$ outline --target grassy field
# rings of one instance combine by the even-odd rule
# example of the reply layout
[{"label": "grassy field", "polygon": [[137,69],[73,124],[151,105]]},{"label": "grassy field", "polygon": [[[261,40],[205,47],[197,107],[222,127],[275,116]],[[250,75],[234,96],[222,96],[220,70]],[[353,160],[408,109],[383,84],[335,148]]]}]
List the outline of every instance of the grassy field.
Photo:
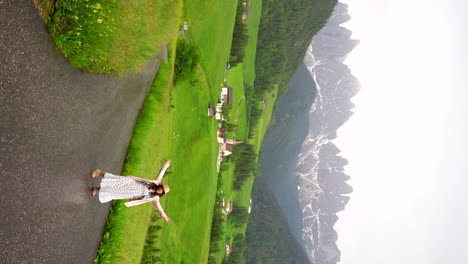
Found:
[{"label": "grassy field", "polygon": [[249,85],[253,86],[255,78],[255,59],[257,40],[258,31],[261,15],[261,7],[262,3],[261,0],[250,0],[249,15],[247,22],[247,26],[249,34],[249,39],[245,49],[245,53],[244,62],[237,66],[229,70],[227,79],[229,85],[234,89],[233,108],[231,111],[231,117],[238,123],[238,132],[235,136],[239,139],[243,139],[247,138],[248,127],[247,116],[247,111],[245,103],[245,96],[244,85]]},{"label": "grassy field", "polygon": [[211,89],[217,92],[223,82],[224,76],[224,70],[229,59],[230,50],[232,39],[232,35],[237,4],[237,0],[209,1],[192,0],[184,2],[184,19],[189,23],[190,27],[188,34],[189,38],[199,47],[202,54],[202,59],[201,63],[206,76],[207,82]]},{"label": "grassy field", "polygon": [[241,64],[229,70],[227,80],[228,80],[228,84],[233,90],[233,101],[232,108],[230,111],[230,117],[229,123],[238,125],[237,132],[233,133],[228,133],[228,138],[234,138],[239,140],[243,140],[247,139],[247,132],[248,127],[247,118],[247,113],[245,95],[244,88],[243,69]]},{"label": "grassy field", "polygon": [[160,51],[161,45],[174,39],[174,32],[177,32],[180,22],[182,0],[166,0],[156,1],[150,0],[128,1],[109,0],[105,1],[97,0],[76,1],[62,0],[55,1],[55,5],[51,5],[52,0],[40,0],[40,5],[43,9],[43,14],[46,18],[50,32],[58,48],[73,66],[87,71],[104,73],[113,72],[134,71],[140,69],[142,65]]},{"label": "grassy field", "polygon": [[169,179],[172,195],[168,195],[165,206],[167,213],[172,219],[171,223],[162,226],[159,243],[161,250],[161,258],[164,263],[206,263],[206,253],[210,232],[212,208],[217,179],[216,172],[216,157],[217,153],[216,132],[216,123],[206,115],[206,109],[210,96],[206,84],[202,83],[198,86],[193,87],[188,81],[176,86],[172,94],[174,109],[171,113],[172,125],[172,131],[171,156],[173,160],[173,174]]},{"label": "grassy field", "polygon": [[195,82],[189,81],[177,85],[172,94],[174,109],[172,113],[172,148],[171,152],[174,160],[174,175],[171,179],[170,183],[175,193],[180,194],[168,199],[168,213],[174,221],[170,225],[163,225],[160,235],[161,263],[207,263],[212,216],[217,182],[216,161],[218,146],[216,139],[217,124],[213,118],[206,117],[208,103],[213,103],[218,99],[220,86],[223,81],[225,69],[225,62],[228,61],[235,13],[236,1],[217,1],[210,4],[203,1],[190,1],[184,5],[184,20],[188,21],[190,28],[186,35],[189,40],[200,48],[201,62]]},{"label": "grassy field", "polygon": [[245,56],[244,61],[242,65],[244,82],[249,85],[253,85],[255,78],[255,62],[257,43],[258,32],[261,16],[262,0],[250,0],[249,14],[247,26],[249,34],[249,40],[245,49]]},{"label": "grassy field", "polygon": [[[124,171],[126,175],[132,174],[153,178],[165,159],[172,159],[173,163],[163,181],[171,186],[171,193],[162,199],[162,204],[172,223],[161,223],[150,204],[128,209],[117,202],[112,211],[108,227],[103,236],[103,246],[98,250],[97,262],[108,263],[135,263],[143,259],[149,263],[159,262],[166,263],[206,263],[208,259],[211,226],[217,182],[216,161],[218,146],[216,139],[217,122],[206,115],[208,103],[214,104],[218,100],[220,88],[226,73],[226,63],[229,57],[237,1],[199,1],[185,1],[183,8],[183,21],[188,21],[189,27],[185,37],[200,48],[201,62],[193,79],[179,83],[171,89],[169,84],[173,73],[172,61],[163,65],[155,80],[155,89],[147,100],[139,118],[145,120],[158,119],[148,122],[139,121],[135,130]],[[238,66],[230,71],[236,106],[230,114],[240,122],[238,133],[242,139],[247,137],[247,121],[243,88],[243,66]],[[151,126],[160,122],[162,126]],[[139,218],[136,222],[127,220]],[[136,138],[145,138],[145,140],[136,140]],[[175,47],[171,47],[172,55]],[[152,159],[144,159],[143,155]]]},{"label": "grassy field", "polygon": [[184,20],[188,22],[190,27],[186,37],[200,49],[201,64],[194,80],[184,82],[176,86],[172,94],[172,104],[174,108],[171,113],[172,131],[171,157],[173,158],[174,175],[169,182],[175,194],[167,199],[167,212],[173,220],[170,224],[164,225],[160,232],[161,263],[206,263],[208,258],[208,251],[213,210],[217,182],[216,161],[218,146],[216,139],[217,124],[215,120],[207,116],[208,103],[214,103],[218,98],[225,71],[225,62],[228,60],[237,1],[216,1],[208,3],[204,1],[187,1],[184,5]]},{"label": "grassy field", "polygon": [[[164,161],[167,157],[170,139],[166,136],[169,129],[169,97],[172,85],[174,47],[171,50],[169,61],[163,61],[140,113],[127,154],[122,175],[136,175],[150,179],[154,179]],[[95,263],[138,263],[142,255],[144,243],[152,209],[151,205],[147,204],[138,207],[126,208],[121,201],[117,201],[112,206],[100,246],[95,259]]]}]

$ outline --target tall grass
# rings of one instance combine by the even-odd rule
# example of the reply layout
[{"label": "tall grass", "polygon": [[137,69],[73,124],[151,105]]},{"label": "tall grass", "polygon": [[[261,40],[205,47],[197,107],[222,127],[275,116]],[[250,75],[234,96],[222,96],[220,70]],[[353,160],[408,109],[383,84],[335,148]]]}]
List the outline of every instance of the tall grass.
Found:
[{"label": "tall grass", "polygon": [[48,19],[49,28],[58,48],[70,62],[73,66],[87,71],[104,73],[113,72],[119,72],[138,69],[159,50],[162,44],[172,39],[174,30],[178,26],[180,9],[182,0],[161,0],[157,1],[151,0],[126,1],[114,0],[57,0],[53,14]]},{"label": "tall grass", "polygon": [[200,56],[198,48],[194,44],[190,43],[184,38],[180,38],[177,42],[176,55],[174,75],[174,84],[188,79],[194,76],[197,66],[200,61]]}]

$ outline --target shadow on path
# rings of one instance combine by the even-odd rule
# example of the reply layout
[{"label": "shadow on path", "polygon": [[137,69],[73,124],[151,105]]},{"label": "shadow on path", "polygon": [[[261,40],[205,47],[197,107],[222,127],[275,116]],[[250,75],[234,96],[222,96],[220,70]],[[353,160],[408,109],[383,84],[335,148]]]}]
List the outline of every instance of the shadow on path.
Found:
[{"label": "shadow on path", "polygon": [[117,173],[121,171],[126,151],[138,113],[159,65],[157,58],[145,67],[143,72],[120,78],[109,76],[83,73],[71,67],[56,49],[33,5],[32,0],[0,0],[0,178],[1,182],[0,201],[0,263],[92,263],[100,240],[110,204],[101,205],[97,198],[91,198],[88,192],[93,183],[86,174],[96,168]]}]

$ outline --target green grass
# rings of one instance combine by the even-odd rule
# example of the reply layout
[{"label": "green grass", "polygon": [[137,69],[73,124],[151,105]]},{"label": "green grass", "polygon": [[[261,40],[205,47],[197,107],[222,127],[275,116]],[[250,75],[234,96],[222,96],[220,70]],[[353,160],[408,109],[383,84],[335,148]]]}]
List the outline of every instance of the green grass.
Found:
[{"label": "green grass", "polygon": [[201,64],[193,79],[176,84],[171,96],[171,126],[170,130],[171,144],[170,157],[173,161],[172,169],[174,173],[167,178],[171,188],[171,194],[167,196],[166,200],[163,206],[172,220],[170,224],[161,224],[162,229],[150,235],[159,236],[152,248],[162,249],[157,255],[163,263],[207,263],[212,218],[217,181],[216,162],[218,147],[216,139],[217,124],[215,120],[207,116],[207,107],[209,102],[213,103],[218,97],[225,71],[225,62],[228,60],[237,1],[216,1],[208,3],[200,0],[184,2],[184,20],[188,20],[190,28],[186,36],[189,41],[198,46],[200,50]]},{"label": "green grass", "polygon": [[53,13],[54,9],[55,1],[53,0],[38,0],[38,2],[36,6],[37,9],[38,7],[41,16],[46,23],[49,16]]},{"label": "green grass", "polygon": [[[182,0],[165,0],[157,1],[149,0],[129,1],[109,0],[105,1],[97,0],[57,0],[53,13],[49,16],[48,21],[49,30],[58,48],[73,66],[87,71],[104,73],[140,70],[143,64],[160,51],[161,45],[174,39],[174,31],[178,30]],[[49,0],[41,0],[42,4],[46,5]]]},{"label": "green grass", "polygon": [[245,49],[245,57],[242,66],[244,74],[244,82],[250,85],[254,85],[255,75],[255,63],[257,43],[258,33],[260,22],[261,16],[262,0],[250,0],[249,15],[247,23],[247,27],[249,32],[249,40]]},{"label": "green grass", "polygon": [[[108,263],[136,263],[140,261],[143,254],[152,254],[164,263],[207,263],[210,234],[217,180],[216,161],[218,146],[216,139],[217,124],[215,120],[207,116],[207,105],[217,100],[225,72],[225,64],[229,57],[237,1],[199,1],[184,2],[184,20],[189,21],[190,28],[186,37],[200,48],[201,61],[194,78],[177,84],[170,94],[169,78],[172,82],[173,65],[169,64],[170,74],[165,74],[162,67],[155,81],[160,83],[153,99],[149,95],[138,121],[127,157],[124,173],[152,178],[162,164],[164,159],[172,159],[173,163],[164,181],[171,186],[171,193],[162,199],[162,205],[171,219],[169,224],[153,221],[152,225],[161,225],[161,230],[152,230],[147,234],[153,210],[150,205],[144,205],[133,208],[124,208],[118,201],[111,214],[97,258],[97,262]],[[149,240],[152,244],[144,249],[145,235],[158,239]],[[150,122],[151,116],[159,121]],[[161,122],[161,127],[151,125]],[[154,249],[160,249],[155,255]]]},{"label": "green grass", "polygon": [[[136,175],[150,179],[154,179],[168,153],[169,138],[161,135],[167,135],[169,128],[169,96],[172,84],[173,66],[171,61],[163,61],[149,93],[145,101],[137,121],[124,166],[123,175]],[[149,204],[129,208],[125,207],[122,201],[116,201],[112,206],[105,229],[103,237],[95,259],[95,263],[138,263],[141,258],[145,239],[152,210]]]},{"label": "green grass", "polygon": [[176,86],[172,94],[175,107],[172,113],[172,145],[171,156],[173,160],[173,166],[174,174],[169,181],[173,195],[169,195],[166,206],[168,214],[173,221],[169,224],[163,226],[159,248],[171,250],[162,250],[161,255],[163,263],[203,263],[207,261],[207,255],[210,233],[211,221],[217,181],[216,164],[217,149],[215,120],[207,116],[206,111],[210,95],[207,85],[199,79],[199,86],[193,87],[188,81]]},{"label": "green grass", "polygon": [[228,133],[229,138],[233,138],[241,140],[245,140],[247,137],[248,127],[247,118],[246,99],[245,101],[244,83],[243,74],[244,74],[242,65],[239,65],[230,69],[228,73],[228,84],[233,90],[233,101],[232,108],[230,111],[230,118],[229,123],[237,124],[238,126],[237,133]]},{"label": "green grass", "polygon": [[231,119],[236,120],[239,126],[236,136],[240,139],[247,138],[248,129],[247,114],[245,100],[244,83],[253,86],[255,78],[255,59],[257,42],[258,30],[260,22],[262,1],[260,0],[250,0],[249,15],[247,22],[247,26],[249,34],[249,39],[245,49],[245,55],[244,62],[229,70],[227,79],[229,84],[233,89],[234,93],[233,104],[233,108],[231,111]]},{"label": "green grass", "polygon": [[219,95],[218,89],[223,82],[224,74],[224,69],[229,58],[232,36],[237,5],[237,0],[224,0],[220,1],[214,0],[205,1],[199,0],[189,0],[184,3],[184,18],[189,24],[190,28],[188,32],[189,38],[200,48],[201,56],[201,62],[208,84],[216,93],[215,98]]}]

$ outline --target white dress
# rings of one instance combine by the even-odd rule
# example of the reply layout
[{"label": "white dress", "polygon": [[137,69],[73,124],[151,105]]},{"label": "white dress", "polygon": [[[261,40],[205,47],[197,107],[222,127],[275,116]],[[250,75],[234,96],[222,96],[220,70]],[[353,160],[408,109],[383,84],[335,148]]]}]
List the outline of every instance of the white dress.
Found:
[{"label": "white dress", "polygon": [[100,203],[105,203],[115,199],[124,199],[137,198],[135,199],[150,198],[151,195],[146,187],[146,184],[138,181],[129,177],[120,176],[109,173],[105,173],[100,185],[99,197]]}]

